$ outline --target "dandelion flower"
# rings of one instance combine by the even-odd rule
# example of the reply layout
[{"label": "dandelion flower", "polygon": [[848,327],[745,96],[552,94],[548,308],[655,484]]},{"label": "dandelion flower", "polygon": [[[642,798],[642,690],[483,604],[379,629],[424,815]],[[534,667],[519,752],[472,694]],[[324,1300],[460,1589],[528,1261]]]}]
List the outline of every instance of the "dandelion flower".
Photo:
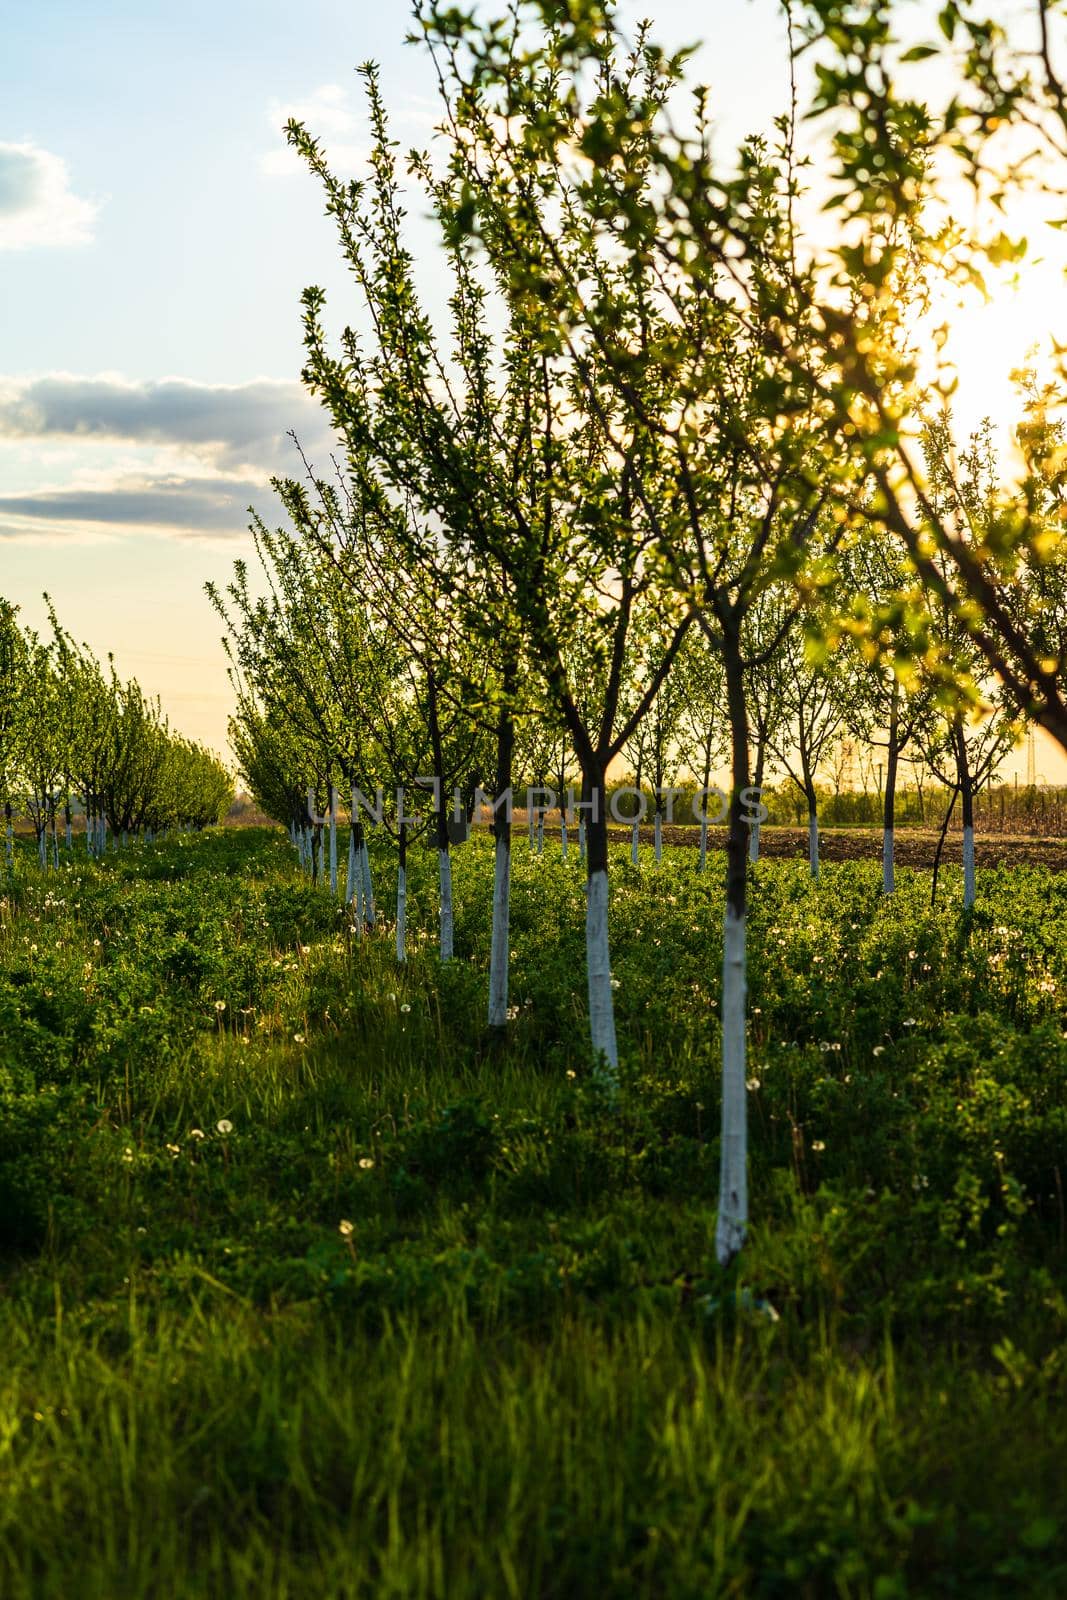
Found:
[{"label": "dandelion flower", "polygon": [[372,1169],[375,1164],[373,1159],[369,1157],[360,1158],[358,1165],[361,1169],[366,1170]]},{"label": "dandelion flower", "polygon": [[218,1133],[223,1135],[227,1135],[233,1131],[233,1123],[228,1119],[220,1119],[216,1125]]},{"label": "dandelion flower", "polygon": [[223,1012],[226,1008],[226,1002],[223,998],[215,1001],[214,1006],[217,1013]]},{"label": "dandelion flower", "polygon": [[354,1232],[354,1224],[348,1220],[341,1220],[339,1224],[339,1232],[343,1238],[350,1238]]},{"label": "dandelion flower", "polygon": [[811,1147],[813,1152],[818,1153],[822,1153],[827,1148],[824,1140],[813,1140]]},{"label": "dandelion flower", "polygon": [[566,1074],[567,1078],[572,1080],[576,1078],[576,1073],[574,1069],[567,1069]]},{"label": "dandelion flower", "polygon": [[884,1053],[885,1047],[884,1045],[877,1045],[872,1049],[872,1054],[877,1057]]},{"label": "dandelion flower", "polygon": [[402,1013],[408,1013],[411,1011],[411,1007],[409,1003],[405,1003],[401,1005],[400,1009]]},{"label": "dandelion flower", "polygon": [[305,1034],[297,1032],[292,1035],[293,1041],[294,1043],[301,1044],[305,1042]]},{"label": "dandelion flower", "polygon": [[204,1131],[198,1127],[195,1127],[190,1130],[189,1137],[201,1140],[205,1137]]},{"label": "dandelion flower", "polygon": [[757,1091],[760,1087],[760,1080],[754,1077],[746,1080],[746,1089],[750,1091]]}]

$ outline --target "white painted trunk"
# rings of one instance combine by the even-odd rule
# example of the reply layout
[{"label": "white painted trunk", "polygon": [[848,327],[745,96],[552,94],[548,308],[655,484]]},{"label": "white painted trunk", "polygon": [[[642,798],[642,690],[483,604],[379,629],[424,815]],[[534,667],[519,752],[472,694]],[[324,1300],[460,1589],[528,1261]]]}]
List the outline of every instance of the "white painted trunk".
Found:
[{"label": "white painted trunk", "polygon": [[488,1023],[490,1027],[503,1028],[507,1023],[509,966],[510,850],[507,839],[498,838],[495,842],[495,859],[488,1011]]},{"label": "white painted trunk", "polygon": [[708,838],[708,820],[706,815],[701,817],[700,830],[700,839],[698,863],[698,872],[706,869]]},{"label": "white painted trunk", "polygon": [[722,996],[722,1123],[719,1209],[716,1236],[716,1254],[720,1265],[727,1266],[744,1244],[747,1220],[747,1154],[745,1028],[746,993],[746,931],[744,914],[739,917],[728,905],[725,915]]},{"label": "white painted trunk", "polygon": [[636,867],[639,863],[639,823],[636,819],[632,826],[631,849],[631,863]]},{"label": "white painted trunk", "polygon": [[584,863],[586,850],[585,826],[584,822],[580,818],[578,828],[579,857]]},{"label": "white painted trunk", "polygon": [[361,873],[363,892],[363,916],[368,927],[373,927],[375,922],[375,912],[371,871],[368,846],[364,839],[361,853],[362,857]]},{"label": "white painted trunk", "polygon": [[817,817],[813,812],[809,817],[809,861],[811,877],[817,879],[819,876],[819,839]]},{"label": "white painted trunk", "polygon": [[760,822],[757,818],[750,824],[749,857],[750,862],[755,863],[759,861],[760,839]]},{"label": "white painted trunk", "polygon": [[895,888],[894,867],[894,829],[886,827],[883,831],[883,893],[887,895],[892,894]]},{"label": "white painted trunk", "polygon": [[568,855],[568,829],[565,817],[561,818],[561,859],[566,862]]},{"label": "white painted trunk", "polygon": [[404,963],[406,959],[406,902],[407,898],[406,875],[406,868],[402,866],[398,870],[397,900],[396,911],[396,958],[398,963]]},{"label": "white painted trunk", "polygon": [[329,855],[330,887],[331,895],[336,899],[338,888],[338,866],[337,843],[336,810],[336,793],[331,785],[329,797],[330,803],[329,830]]},{"label": "white painted trunk", "polygon": [[974,832],[973,827],[969,826],[963,829],[964,896],[963,901],[964,909],[972,909],[975,903],[975,867]]},{"label": "white painted trunk", "polygon": [[72,853],[73,841],[73,825],[71,820],[67,820],[65,826],[65,846],[68,854]]},{"label": "white painted trunk", "polygon": [[352,902],[357,928],[362,937],[365,919],[365,892],[363,872],[363,844],[357,848],[354,872],[354,898]]},{"label": "white painted trunk", "polygon": [[41,869],[45,870],[47,866],[47,829],[43,828],[39,840],[39,857]]},{"label": "white painted trunk", "polygon": [[352,904],[356,897],[357,887],[357,856],[355,842],[355,829],[350,827],[349,838],[349,846],[346,873],[346,895],[347,903]]},{"label": "white painted trunk", "polygon": [[543,854],[544,846],[544,839],[545,821],[544,812],[539,812],[537,830],[537,854]]},{"label": "white painted trunk", "polygon": [[9,871],[13,871],[14,861],[13,838],[13,825],[8,821],[6,829],[6,841],[5,845],[6,861],[7,867]]},{"label": "white painted trunk", "polygon": [[439,849],[440,917],[440,959],[442,963],[451,960],[453,953],[453,913],[451,855],[449,850]]},{"label": "white painted trunk", "polygon": [[657,812],[654,819],[654,839],[655,859],[657,864],[660,864],[662,860],[662,818],[661,813]]},{"label": "white painted trunk", "polygon": [[587,885],[586,950],[589,1014],[591,1042],[598,1073],[611,1088],[617,1088],[618,1060],[611,979],[608,922],[609,887],[607,871],[598,870],[589,877]]}]

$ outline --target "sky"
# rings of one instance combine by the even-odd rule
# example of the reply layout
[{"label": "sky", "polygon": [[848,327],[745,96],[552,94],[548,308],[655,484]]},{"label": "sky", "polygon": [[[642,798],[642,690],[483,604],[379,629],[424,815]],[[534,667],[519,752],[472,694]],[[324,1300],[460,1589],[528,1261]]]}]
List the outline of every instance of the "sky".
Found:
[{"label": "sky", "polygon": [[[207,579],[225,585],[236,559],[250,556],[248,505],[273,521],[270,474],[299,470],[287,431],[295,429],[313,461],[325,462],[331,444],[317,408],[301,389],[300,293],[307,284],[322,284],[334,327],[358,312],[315,181],[286,147],[281,126],[294,113],[322,138],[335,170],[356,174],[366,141],[356,66],[375,59],[397,138],[404,147],[428,143],[437,114],[433,76],[422,48],[405,45],[409,8],[396,0],[213,0],[39,0],[27,7],[4,0],[0,71],[0,594],[20,605],[24,621],[42,627],[46,590],[69,631],[159,696],[175,727],[224,751],[231,699],[218,619],[202,591]],[[652,14],[657,38],[672,46],[707,37],[693,73],[712,84],[721,138],[733,145],[747,132],[767,130],[785,102],[786,81],[776,0],[716,0],[700,9],[683,0],[648,0],[622,7],[631,16]],[[431,231],[415,216],[415,251],[432,260]]]}]

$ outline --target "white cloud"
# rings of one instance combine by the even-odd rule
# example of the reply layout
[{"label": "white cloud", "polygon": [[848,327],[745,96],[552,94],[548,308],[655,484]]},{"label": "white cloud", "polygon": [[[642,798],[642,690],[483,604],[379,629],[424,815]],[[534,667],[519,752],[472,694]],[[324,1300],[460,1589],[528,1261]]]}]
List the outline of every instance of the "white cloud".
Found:
[{"label": "white cloud", "polygon": [[76,246],[91,242],[98,205],[71,192],[67,163],[62,158],[31,143],[0,143],[0,250]]},{"label": "white cloud", "polygon": [[306,98],[296,101],[271,100],[267,116],[277,141],[276,145],[260,157],[260,170],[270,176],[290,176],[307,171],[303,161],[285,140],[284,129],[290,118],[302,122],[324,147],[332,168],[350,174],[366,164],[370,147],[351,138],[359,126],[360,118],[348,101],[348,93],[340,84],[324,84],[315,89]]}]

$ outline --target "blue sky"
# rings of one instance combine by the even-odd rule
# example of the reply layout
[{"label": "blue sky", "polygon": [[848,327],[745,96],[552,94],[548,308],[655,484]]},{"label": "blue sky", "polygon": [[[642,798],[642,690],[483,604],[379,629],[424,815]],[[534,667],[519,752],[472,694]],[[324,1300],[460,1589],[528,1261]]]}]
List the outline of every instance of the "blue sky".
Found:
[{"label": "blue sky", "polygon": [[[5,11],[0,90],[0,591],[33,623],[43,622],[42,590],[49,589],[68,628],[162,697],[177,726],[222,748],[229,700],[217,620],[202,593],[204,579],[226,580],[235,557],[248,553],[245,507],[253,499],[270,521],[269,473],[292,465],[284,431],[295,426],[319,459],[328,445],[316,410],[300,391],[300,291],[312,281],[326,287],[334,326],[355,306],[315,184],[286,150],[280,125],[293,110],[321,133],[336,167],[356,171],[364,138],[356,65],[377,59],[397,135],[404,145],[427,142],[437,110],[432,74],[422,50],[404,45],[409,7],[394,0],[215,0],[37,0]],[[623,6],[630,17],[653,14],[656,36],[671,46],[706,36],[696,73],[713,84],[724,141],[767,128],[784,103],[786,85],[776,0],[714,0],[700,8],[675,0]]]},{"label": "blue sky", "polygon": [[[41,590],[48,589],[70,630],[159,693],[179,726],[222,747],[229,699],[216,619],[201,592],[205,578],[223,579],[248,547],[245,508],[251,500],[270,512],[266,476],[292,462],[284,432],[292,426],[321,453],[327,446],[316,411],[300,392],[300,290],[311,281],[325,286],[338,323],[354,305],[316,186],[285,147],[280,127],[291,110],[321,132],[336,165],[356,170],[364,137],[356,65],[377,59],[398,135],[405,145],[428,140],[436,113],[434,80],[422,50],[404,45],[408,6],[364,0],[215,0],[37,1],[6,9],[0,71],[0,410],[0,589],[32,624],[44,623]],[[706,56],[708,77],[730,86],[721,110],[731,138],[770,121],[780,92],[768,72],[765,31],[778,28],[775,0],[724,0],[700,20],[716,37]],[[693,8],[677,0],[654,7],[658,35],[673,44],[693,38]]]}]

